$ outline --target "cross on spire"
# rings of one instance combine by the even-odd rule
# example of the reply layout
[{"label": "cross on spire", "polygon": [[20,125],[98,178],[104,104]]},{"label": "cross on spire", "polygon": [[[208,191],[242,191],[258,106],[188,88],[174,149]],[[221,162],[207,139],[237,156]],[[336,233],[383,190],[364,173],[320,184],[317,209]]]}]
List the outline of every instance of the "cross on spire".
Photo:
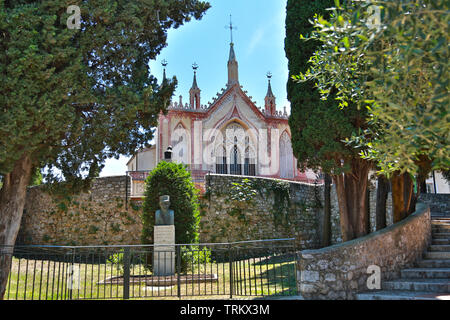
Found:
[{"label": "cross on spire", "polygon": [[237,30],[237,27],[232,25],[231,13],[230,16],[230,24],[226,26],[225,27],[225,28],[230,29],[230,33],[231,43],[233,43],[233,38],[232,33],[233,29]]}]

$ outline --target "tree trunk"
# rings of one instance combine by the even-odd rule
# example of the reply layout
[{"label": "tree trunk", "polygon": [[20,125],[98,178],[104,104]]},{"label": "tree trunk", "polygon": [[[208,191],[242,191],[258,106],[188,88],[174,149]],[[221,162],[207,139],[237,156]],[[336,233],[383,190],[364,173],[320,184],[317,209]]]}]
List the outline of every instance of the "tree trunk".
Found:
[{"label": "tree trunk", "polygon": [[350,172],[333,176],[336,185],[340,214],[342,240],[346,241],[366,235],[369,231],[367,227],[369,218],[367,210],[367,197],[368,174],[370,167],[369,163],[367,161],[360,159],[352,159],[352,169]]},{"label": "tree trunk", "polygon": [[11,264],[12,251],[19,229],[26,197],[26,190],[31,177],[32,167],[31,158],[27,155],[23,155],[16,163],[12,171],[4,176],[3,185],[0,191],[0,244],[2,251],[0,255],[0,299],[3,299]]},{"label": "tree trunk", "polygon": [[322,232],[323,232],[322,237],[322,247],[330,246],[331,242],[331,178],[329,174],[325,174],[324,179],[324,210]]},{"label": "tree trunk", "polygon": [[405,204],[404,195],[404,182],[403,175],[394,174],[391,179],[392,189],[393,214],[393,223],[401,221],[406,215],[404,211],[404,202]]},{"label": "tree trunk", "polygon": [[384,176],[378,176],[376,203],[376,230],[382,229],[386,227],[386,206],[389,189],[389,183],[388,179]]},{"label": "tree trunk", "polygon": [[426,182],[426,180],[422,180],[424,181],[421,181],[420,186],[420,193],[425,194],[427,193]]},{"label": "tree trunk", "polygon": [[407,173],[400,174],[396,173],[391,177],[392,185],[392,190],[393,210],[394,208],[393,217],[393,222],[395,223],[400,221],[406,217],[415,210],[415,200],[414,193],[413,182],[409,174]]}]

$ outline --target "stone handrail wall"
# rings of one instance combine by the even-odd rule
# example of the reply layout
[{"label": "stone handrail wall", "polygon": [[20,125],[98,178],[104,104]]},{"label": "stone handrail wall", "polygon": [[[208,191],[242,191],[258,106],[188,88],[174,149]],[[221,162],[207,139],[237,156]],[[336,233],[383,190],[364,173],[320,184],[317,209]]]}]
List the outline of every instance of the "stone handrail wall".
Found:
[{"label": "stone handrail wall", "polygon": [[363,237],[317,250],[306,250],[298,252],[298,286],[299,292],[305,299],[355,299],[356,293],[369,290],[367,284],[368,277],[373,274],[367,268],[372,265],[379,266],[381,273],[381,285],[383,280],[390,280],[398,277],[401,269],[412,266],[427,248],[431,238],[430,208],[422,203],[416,205],[416,212],[405,219],[393,225]]}]

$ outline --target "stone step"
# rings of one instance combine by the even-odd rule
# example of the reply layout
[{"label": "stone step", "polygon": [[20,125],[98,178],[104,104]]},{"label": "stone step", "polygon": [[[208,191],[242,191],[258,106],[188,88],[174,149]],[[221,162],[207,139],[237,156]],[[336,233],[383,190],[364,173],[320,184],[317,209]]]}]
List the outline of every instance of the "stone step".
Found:
[{"label": "stone step", "polygon": [[416,262],[416,266],[419,268],[450,268],[450,261],[449,259],[445,260],[433,259],[434,260],[431,259],[427,260],[421,260]]},{"label": "stone step", "polygon": [[426,292],[404,291],[386,291],[380,290],[382,291],[366,292],[360,293],[356,295],[358,300],[450,300],[450,293],[442,293]]},{"label": "stone step", "polygon": [[432,214],[431,217],[432,221],[435,220],[448,220],[450,219],[450,215],[446,214]]},{"label": "stone step", "polygon": [[449,229],[446,227],[450,226],[450,221],[448,222],[432,222],[432,225],[431,223],[432,228],[441,228],[441,227],[445,229]]},{"label": "stone step", "polygon": [[450,231],[450,226],[445,225],[442,225],[438,226],[432,226],[431,229],[432,234],[433,232],[442,233],[449,233]]},{"label": "stone step", "polygon": [[434,233],[433,235],[432,233],[432,238],[435,239],[450,239],[450,233]]},{"label": "stone step", "polygon": [[450,252],[436,251],[432,251],[434,252],[427,251],[429,252],[425,252],[424,257],[426,259],[450,259]]},{"label": "stone step", "polygon": [[428,250],[431,251],[450,252],[450,245],[431,245]]},{"label": "stone step", "polygon": [[432,229],[431,234],[434,235],[444,234],[448,234],[450,233],[450,229],[446,230],[448,229]]},{"label": "stone step", "polygon": [[431,226],[433,227],[431,228],[437,228],[450,229],[450,222],[432,222]]},{"label": "stone step", "polygon": [[435,221],[446,222],[450,221],[450,215],[448,216],[431,216],[432,223],[433,222]]},{"label": "stone step", "polygon": [[433,239],[432,241],[432,245],[450,245],[450,239]]},{"label": "stone step", "polygon": [[382,284],[383,290],[415,291],[422,292],[450,292],[450,279],[397,279],[399,280],[386,281]]},{"label": "stone step", "polygon": [[401,276],[402,278],[411,279],[419,278],[420,279],[430,279],[437,278],[450,279],[450,268],[410,268],[412,269],[407,269],[401,270]]},{"label": "stone step", "polygon": [[431,214],[432,219],[435,219],[435,217],[443,217],[448,218],[450,215],[450,213],[448,212],[442,212],[436,211],[432,211]]},{"label": "stone step", "polygon": [[443,225],[445,226],[450,225],[450,218],[449,220],[445,220],[441,219],[439,220],[432,220],[431,222],[432,226],[438,226]]}]

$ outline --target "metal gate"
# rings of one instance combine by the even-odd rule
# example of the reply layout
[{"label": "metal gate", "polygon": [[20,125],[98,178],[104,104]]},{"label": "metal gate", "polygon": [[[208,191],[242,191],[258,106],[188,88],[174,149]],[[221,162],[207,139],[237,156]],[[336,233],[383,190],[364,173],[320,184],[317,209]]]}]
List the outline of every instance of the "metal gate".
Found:
[{"label": "metal gate", "polygon": [[[224,243],[192,244],[178,244],[167,251],[155,250],[154,245],[102,246],[21,246],[0,248],[0,257],[10,259],[11,267],[4,299],[33,300],[85,299],[157,299],[174,297],[195,299],[195,297],[206,296],[210,298],[231,298],[241,296],[259,296],[296,295],[296,259],[294,239],[290,238]],[[165,267],[175,271],[168,275],[154,274],[156,260],[171,264]],[[156,255],[164,255],[164,259],[155,260]]]}]

